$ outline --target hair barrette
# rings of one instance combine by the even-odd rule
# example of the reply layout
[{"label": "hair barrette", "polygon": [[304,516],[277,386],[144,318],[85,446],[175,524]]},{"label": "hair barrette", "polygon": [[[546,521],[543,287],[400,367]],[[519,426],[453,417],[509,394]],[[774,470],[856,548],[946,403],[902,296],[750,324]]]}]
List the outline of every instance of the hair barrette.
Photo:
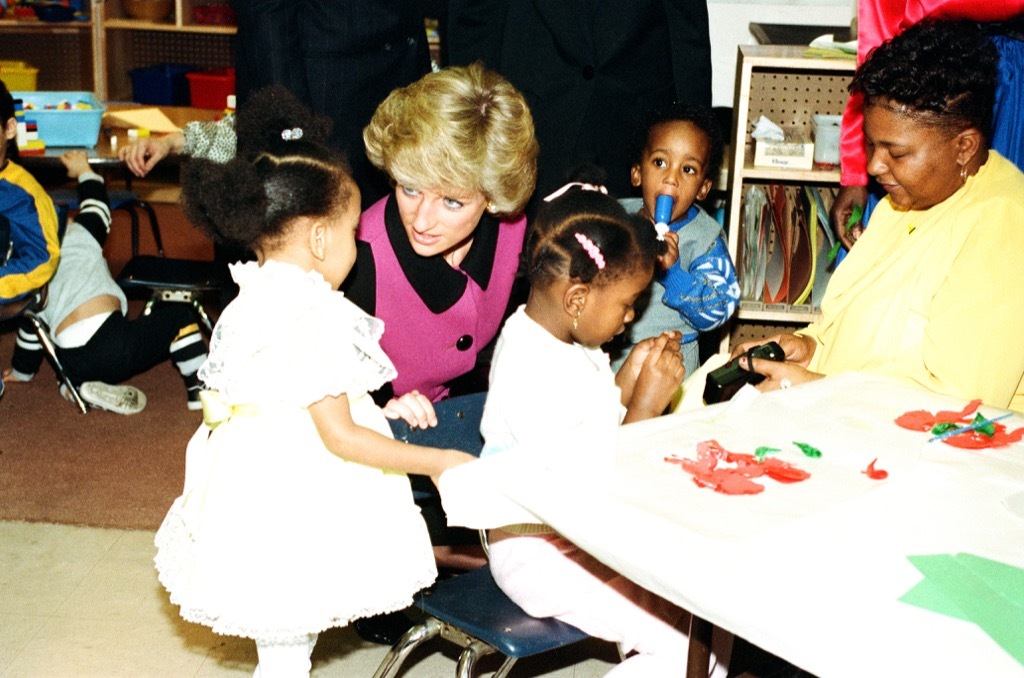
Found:
[{"label": "hair barrette", "polygon": [[595,244],[592,240],[582,233],[576,232],[575,238],[593,261],[599,270],[603,270],[606,264],[605,260],[599,246]]},{"label": "hair barrette", "polygon": [[578,187],[582,190],[587,191],[596,191],[606,195],[609,193],[605,186],[579,182],[569,182],[543,199],[544,202],[550,202],[566,193],[570,189],[574,187]]},{"label": "hair barrette", "polygon": [[303,136],[303,130],[297,126],[296,128],[286,129],[281,132],[281,138],[286,141],[297,140],[301,139]]}]

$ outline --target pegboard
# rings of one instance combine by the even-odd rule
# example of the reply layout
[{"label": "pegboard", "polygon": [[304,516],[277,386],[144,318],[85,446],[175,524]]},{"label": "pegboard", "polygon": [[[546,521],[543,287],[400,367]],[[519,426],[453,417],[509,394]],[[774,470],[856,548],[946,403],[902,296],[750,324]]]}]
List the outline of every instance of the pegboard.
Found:
[{"label": "pegboard", "polygon": [[94,91],[92,64],[91,34],[84,30],[44,34],[38,31],[19,33],[3,32],[0,36],[0,59],[7,60],[23,61],[39,69],[36,89],[40,91]]},{"label": "pegboard", "polygon": [[[791,127],[804,131],[806,138],[811,139],[811,114],[841,114],[848,96],[848,87],[852,75],[792,70],[756,70],[751,71],[748,120],[752,123],[762,115],[783,127]],[[747,142],[751,142],[748,129]]]},{"label": "pegboard", "polygon": [[729,346],[731,347],[746,341],[759,340],[782,333],[789,333],[806,326],[806,323],[781,324],[744,320],[732,324],[729,334]]},{"label": "pegboard", "polygon": [[204,70],[234,66],[234,35],[228,34],[133,30],[107,30],[108,74],[108,98],[115,100],[132,100],[131,80],[128,74],[132,69],[164,64],[183,64],[197,67]]}]

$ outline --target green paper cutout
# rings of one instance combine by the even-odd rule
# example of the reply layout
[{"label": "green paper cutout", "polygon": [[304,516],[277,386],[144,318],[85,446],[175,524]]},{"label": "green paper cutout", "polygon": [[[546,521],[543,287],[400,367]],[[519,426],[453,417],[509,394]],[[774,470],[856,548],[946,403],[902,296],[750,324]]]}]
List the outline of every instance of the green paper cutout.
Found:
[{"label": "green paper cutout", "polygon": [[768,454],[774,454],[782,451],[778,448],[774,448],[766,446],[760,446],[755,449],[754,455],[758,463],[762,463]]},{"label": "green paper cutout", "polygon": [[[974,429],[974,430],[991,438],[995,433],[995,425],[991,422],[987,423]],[[975,424],[981,421],[986,421],[986,417],[982,414],[978,413],[972,423]]]},{"label": "green paper cutout", "polygon": [[801,450],[805,456],[812,458],[819,458],[822,456],[822,452],[817,448],[806,443],[798,442],[794,441],[793,444]]},{"label": "green paper cutout", "polygon": [[854,204],[852,208],[850,216],[845,225],[845,232],[849,233],[853,226],[861,221],[864,213],[864,206],[859,204]]},{"label": "green paper cutout", "polygon": [[1024,635],[1020,631],[1024,626],[1024,569],[971,554],[964,553],[956,555],[944,554],[909,556],[908,559],[926,578],[901,597],[901,601],[936,612],[975,623],[1018,662],[1024,665]]},{"label": "green paper cutout", "polygon": [[948,431],[956,429],[960,427],[960,424],[952,422],[941,422],[932,427],[931,432],[934,435],[940,435]]}]

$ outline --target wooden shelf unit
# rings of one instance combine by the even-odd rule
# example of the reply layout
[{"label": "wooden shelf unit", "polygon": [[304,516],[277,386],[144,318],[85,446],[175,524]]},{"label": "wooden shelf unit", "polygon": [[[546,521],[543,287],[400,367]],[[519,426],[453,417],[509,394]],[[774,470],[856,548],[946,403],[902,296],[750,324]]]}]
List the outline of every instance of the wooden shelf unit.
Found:
[{"label": "wooden shelf unit", "polygon": [[[848,95],[848,86],[855,68],[854,60],[803,57],[805,47],[778,45],[740,45],[738,58],[728,182],[729,198],[728,226],[729,250],[741,275],[743,232],[743,198],[746,186],[755,183],[778,183],[798,185],[839,186],[839,170],[799,170],[753,166],[752,123],[763,115],[780,126],[802,130],[809,140],[812,136],[812,114],[842,114]],[[725,350],[730,342],[761,337],[809,323],[819,315],[818,310],[806,305],[770,304],[742,300],[730,332],[723,342]]]},{"label": "wooden shelf unit", "polygon": [[210,0],[175,0],[174,12],[164,21],[158,22],[134,20],[125,14],[118,0],[103,1],[102,32],[105,49],[105,89],[103,99],[128,102],[132,97],[132,87],[129,72],[134,69],[168,63],[194,66],[205,70],[234,66],[234,38],[236,30],[234,26],[213,26],[194,23],[193,7],[204,4],[228,4],[223,1],[215,3]]},{"label": "wooden shelf unit", "polygon": [[96,73],[94,65],[100,57],[98,26],[93,20],[86,22],[45,22],[35,19],[17,20],[3,17],[0,21],[0,60],[24,61],[39,69],[36,89],[41,90],[64,91],[96,91]]},{"label": "wooden shelf unit", "polygon": [[234,65],[234,26],[214,26],[194,23],[193,12],[195,5],[226,4],[226,0],[175,0],[174,10],[165,22],[136,21],[124,14],[119,0],[93,0],[89,22],[44,22],[36,20],[0,19],[0,59],[25,61],[39,69],[37,90],[78,90],[95,92],[100,100],[129,101],[133,98],[129,73],[131,69],[166,63],[188,64],[203,69],[223,68]]}]

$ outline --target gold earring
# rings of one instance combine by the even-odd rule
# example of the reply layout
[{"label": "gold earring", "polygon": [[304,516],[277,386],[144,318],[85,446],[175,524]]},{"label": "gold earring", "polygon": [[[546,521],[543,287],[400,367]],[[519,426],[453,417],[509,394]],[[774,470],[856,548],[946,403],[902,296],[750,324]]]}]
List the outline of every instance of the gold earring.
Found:
[{"label": "gold earring", "polygon": [[960,171],[959,175],[962,183],[966,183],[968,177],[966,164],[964,165],[960,165]]},{"label": "gold earring", "polygon": [[578,325],[582,315],[583,310],[581,306],[576,315],[573,319],[573,329],[576,330],[578,329]]}]

